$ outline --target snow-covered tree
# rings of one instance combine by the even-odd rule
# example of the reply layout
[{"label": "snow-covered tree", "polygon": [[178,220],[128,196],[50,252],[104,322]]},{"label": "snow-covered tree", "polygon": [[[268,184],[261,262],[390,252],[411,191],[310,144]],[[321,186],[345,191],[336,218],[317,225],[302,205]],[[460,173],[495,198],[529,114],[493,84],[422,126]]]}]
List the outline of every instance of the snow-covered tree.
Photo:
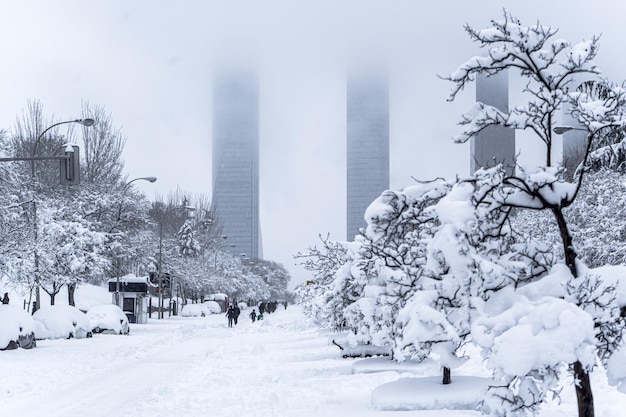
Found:
[{"label": "snow-covered tree", "polygon": [[[486,309],[494,315],[513,314],[522,305],[531,309],[521,314],[519,319],[504,321],[500,318],[492,321],[483,317],[483,325],[476,327],[477,340],[483,340],[483,345],[490,350],[490,363],[499,362],[496,374],[504,382],[502,391],[497,388],[493,390],[500,402],[489,404],[493,414],[508,415],[516,410],[533,412],[554,387],[554,376],[562,363],[570,363],[576,382],[579,416],[593,416],[593,401],[589,373],[596,362],[590,352],[589,332],[595,333],[597,346],[595,352],[606,351],[600,356],[605,364],[620,343],[623,324],[612,314],[599,314],[596,303],[599,299],[606,310],[615,311],[611,306],[615,301],[605,297],[608,287],[585,272],[585,268],[578,260],[570,228],[564,212],[575,200],[579,193],[593,144],[599,141],[616,127],[623,128],[625,95],[623,88],[611,86],[603,98],[588,91],[569,91],[573,76],[579,74],[596,75],[598,71],[593,61],[598,49],[598,37],[575,44],[554,37],[557,30],[539,23],[526,27],[506,11],[502,20],[492,21],[492,27],[480,30],[465,26],[470,38],[487,51],[484,55],[473,57],[446,78],[455,84],[450,97],[450,101],[479,74],[490,76],[506,69],[515,70],[525,79],[524,97],[528,102],[505,112],[479,102],[462,117],[463,131],[454,140],[464,143],[483,130],[495,125],[532,131],[544,144],[545,166],[518,166],[516,174],[506,176],[485,195],[484,202],[494,206],[550,212],[557,226],[566,273],[547,275],[557,277],[558,285],[567,289],[549,299],[538,298],[527,303],[521,295],[513,295],[506,311]],[[521,334],[534,324],[549,329],[560,321],[542,322],[549,316],[542,311],[543,306],[575,317],[579,324],[578,333],[564,331],[564,336],[572,336],[569,349],[549,349],[554,355],[519,368],[512,365],[519,360],[501,346],[504,335]],[[552,152],[554,125],[557,113],[564,106],[572,109],[572,114],[589,132],[581,169],[576,172],[571,183],[565,180]],[[612,347],[600,349],[606,340],[611,340]],[[534,342],[548,342],[549,337],[536,338]],[[539,320],[527,319],[529,315]],[[538,349],[545,345],[533,345]]]},{"label": "snow-covered tree", "polygon": [[200,254],[201,250],[199,243],[195,237],[195,232],[193,227],[194,219],[187,219],[180,229],[177,234],[180,255],[184,258],[195,258]]},{"label": "snow-covered tree", "polygon": [[252,292],[252,299],[260,299],[283,300],[286,294],[289,282],[291,278],[289,273],[283,265],[277,262],[260,259],[253,259],[246,265],[242,265],[242,270],[254,277],[252,285],[257,289]]},{"label": "snow-covered tree", "polygon": [[[300,252],[294,256],[305,269],[313,274],[312,279],[307,281],[306,285],[298,287],[296,291],[297,302],[302,305],[304,313],[313,318],[321,325],[328,326],[330,321],[328,319],[327,300],[331,295],[331,288],[335,278],[335,274],[348,260],[348,250],[345,243],[330,240],[329,236],[324,237],[320,235],[319,237],[322,243],[322,250],[315,247],[309,248],[307,252]],[[336,321],[341,323],[341,319]]]},{"label": "snow-covered tree", "polygon": [[[626,264],[626,218],[618,214],[626,204],[626,178],[623,173],[605,168],[601,168],[597,171],[591,171],[587,173],[577,198],[565,213],[572,232],[573,242],[576,248],[579,259],[592,269],[605,265],[615,265]],[[560,247],[560,237],[553,216],[548,212],[525,211],[518,211],[512,220],[514,230],[524,237],[536,239],[540,238],[553,249],[554,259],[562,259],[563,253]],[[611,227],[606,227],[608,221]]]},{"label": "snow-covered tree", "polygon": [[38,254],[40,272],[42,277],[41,282],[42,288],[51,296],[51,304],[54,304],[55,296],[63,285],[74,286],[80,282],[84,282],[87,276],[92,275],[101,276],[108,266],[108,261],[104,256],[106,234],[92,230],[90,223],[80,216],[70,207],[65,206],[60,207],[48,201],[48,204],[40,204],[38,212],[39,227],[39,238],[36,243],[36,250]]},{"label": "snow-covered tree", "polygon": [[126,140],[121,128],[114,126],[112,115],[106,112],[104,106],[83,102],[81,107],[82,118],[91,118],[96,122],[90,127],[83,126],[81,135],[83,146],[81,150],[81,178],[83,183],[94,185],[101,185],[105,186],[122,182],[124,165],[122,155]]},{"label": "snow-covered tree", "polygon": [[323,306],[322,311],[328,328],[338,331],[348,330],[354,336],[350,344],[363,343],[367,344],[371,342],[369,332],[359,332],[359,327],[371,325],[376,319],[370,314],[375,314],[373,310],[368,309],[365,305],[370,299],[366,297],[365,288],[373,281],[376,274],[374,260],[360,256],[361,242],[358,236],[354,242],[346,243],[346,261],[336,272],[333,280],[322,294],[318,301]]},{"label": "snow-covered tree", "polygon": [[498,205],[493,206],[485,201],[484,197],[505,174],[500,166],[489,170],[477,172],[474,177],[454,182],[439,180],[420,184],[398,192],[387,191],[368,208],[366,215],[368,222],[366,233],[372,241],[369,251],[385,261],[385,267],[395,273],[378,274],[384,287],[378,298],[378,309],[391,325],[388,330],[393,336],[395,360],[411,359],[420,360],[430,357],[437,359],[444,371],[444,383],[450,383],[450,370],[463,362],[457,353],[470,334],[471,326],[476,315],[475,300],[486,299],[493,292],[510,285],[517,285],[537,272],[530,256],[523,257],[516,252],[507,225],[510,210]]},{"label": "snow-covered tree", "polygon": [[[395,336],[395,344],[401,339],[403,322],[396,323],[396,318],[399,312],[416,291],[422,290],[422,284],[428,244],[440,222],[431,207],[449,192],[451,184],[443,180],[439,179],[410,186],[399,192],[387,190],[367,208],[365,215],[368,225],[365,232],[367,245],[365,253],[381,260],[382,267],[378,274],[378,282],[385,288],[378,298],[379,313],[380,317],[386,317],[385,322],[389,324],[387,331]],[[404,357],[398,350],[398,359]]]}]

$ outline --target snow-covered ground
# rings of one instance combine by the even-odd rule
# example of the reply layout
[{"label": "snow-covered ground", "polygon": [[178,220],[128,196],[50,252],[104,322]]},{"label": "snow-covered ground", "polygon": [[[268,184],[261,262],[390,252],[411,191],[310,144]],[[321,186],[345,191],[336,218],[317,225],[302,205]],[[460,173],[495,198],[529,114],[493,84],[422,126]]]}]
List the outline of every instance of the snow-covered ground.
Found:
[{"label": "snow-covered ground", "polygon": [[[41,340],[35,349],[0,352],[0,416],[85,417],[112,416],[153,417],[217,415],[222,417],[331,416],[464,417],[481,415],[477,411],[453,410],[380,411],[373,405],[406,400],[415,403],[433,403],[433,398],[444,398],[437,407],[455,408],[472,390],[463,388],[468,379],[458,378],[459,383],[441,387],[438,378],[415,380],[419,376],[438,376],[438,369],[431,363],[418,366],[389,367],[381,358],[366,360],[341,358],[339,349],[329,341],[329,334],[317,328],[303,316],[298,306],[291,306],[286,310],[280,309],[260,322],[252,323],[244,310],[238,325],[230,329],[224,316],[153,318],[143,325],[131,324],[130,336],[96,335],[91,339],[69,340]],[[607,386],[602,373],[594,373],[593,382],[597,417],[622,417],[626,408],[626,397]],[[549,405],[539,416],[562,417],[576,415],[574,391],[566,380],[561,403]],[[486,372],[479,362],[470,361],[452,376],[485,377]],[[385,390],[378,387],[394,381]]]}]

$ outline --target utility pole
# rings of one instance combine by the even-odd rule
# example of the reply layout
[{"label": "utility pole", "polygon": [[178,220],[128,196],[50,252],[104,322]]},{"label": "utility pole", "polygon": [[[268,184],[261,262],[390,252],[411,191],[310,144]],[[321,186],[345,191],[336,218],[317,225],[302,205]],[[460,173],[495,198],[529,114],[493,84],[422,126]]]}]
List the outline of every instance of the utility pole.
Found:
[{"label": "utility pole", "polygon": [[159,319],[163,319],[163,284],[162,261],[162,255],[163,233],[163,214],[161,210],[160,214],[159,225],[159,247],[158,270],[158,293],[159,291],[158,306],[159,309],[158,316]]},{"label": "utility pole", "polygon": [[[157,177],[140,177],[131,180],[125,183],[122,188],[122,195],[120,200],[120,204],[117,216],[118,217],[117,221],[121,222],[123,207],[124,202],[126,194],[131,184],[136,181],[143,180],[153,183],[157,181]],[[120,273],[119,269],[117,272],[116,287],[115,300],[117,305],[121,308],[123,307],[120,302]]]}]

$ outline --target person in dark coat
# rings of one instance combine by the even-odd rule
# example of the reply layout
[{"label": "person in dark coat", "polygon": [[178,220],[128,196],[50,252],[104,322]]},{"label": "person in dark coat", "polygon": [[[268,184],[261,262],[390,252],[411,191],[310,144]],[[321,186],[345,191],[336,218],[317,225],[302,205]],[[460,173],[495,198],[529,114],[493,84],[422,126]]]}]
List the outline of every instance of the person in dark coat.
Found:
[{"label": "person in dark coat", "polygon": [[238,319],[239,316],[241,312],[240,308],[236,305],[234,307],[234,324],[237,325]]},{"label": "person in dark coat", "polygon": [[5,291],[4,296],[2,299],[2,304],[9,304],[9,297],[7,291],[6,293]]},{"label": "person in dark coat", "polygon": [[255,309],[253,309],[251,313],[250,312],[249,316],[254,324],[255,321],[257,316]]},{"label": "person in dark coat", "polygon": [[233,325],[233,321],[235,320],[235,310],[233,306],[230,306],[227,311],[226,315],[228,319],[228,326],[230,329]]}]

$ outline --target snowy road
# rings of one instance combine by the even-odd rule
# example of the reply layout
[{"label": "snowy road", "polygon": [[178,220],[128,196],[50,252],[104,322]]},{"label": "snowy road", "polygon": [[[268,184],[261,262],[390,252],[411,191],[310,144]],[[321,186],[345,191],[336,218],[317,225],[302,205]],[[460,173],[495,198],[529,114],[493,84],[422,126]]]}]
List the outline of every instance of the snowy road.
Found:
[{"label": "snowy road", "polygon": [[[130,336],[96,335],[92,339],[40,341],[36,349],[0,352],[0,417],[169,417],[173,416],[268,417],[479,417],[480,413],[471,411],[441,410],[382,412],[371,409],[371,392],[383,383],[415,375],[403,372],[352,373],[353,359],[342,359],[336,346],[328,343],[328,335],[305,320],[297,306],[268,315],[263,322],[251,323],[244,311],[238,327],[228,329],[225,317],[150,319],[147,325],[132,325]],[[608,417],[623,416],[626,397],[607,386],[605,376],[593,374],[597,416]],[[540,413],[540,417],[562,417],[575,415],[575,399],[571,382],[565,381],[562,402],[553,403]],[[469,375],[480,375],[479,361],[466,370]]]},{"label": "snowy road", "polygon": [[[398,413],[377,412],[370,409],[370,393],[377,385],[399,378],[399,374],[392,372],[352,375],[352,360],[340,359],[336,346],[328,345],[328,338],[316,328],[303,323],[303,317],[295,306],[266,316],[266,320],[252,324],[243,313],[238,327],[228,329],[225,317],[151,319],[147,325],[132,325],[130,336],[96,335],[93,339],[40,341],[37,349],[0,352],[0,416],[90,417],[119,416],[139,417],[220,415],[225,416],[360,416],[448,416],[450,412],[420,412]],[[455,416],[475,416],[479,414],[457,412]]]}]

